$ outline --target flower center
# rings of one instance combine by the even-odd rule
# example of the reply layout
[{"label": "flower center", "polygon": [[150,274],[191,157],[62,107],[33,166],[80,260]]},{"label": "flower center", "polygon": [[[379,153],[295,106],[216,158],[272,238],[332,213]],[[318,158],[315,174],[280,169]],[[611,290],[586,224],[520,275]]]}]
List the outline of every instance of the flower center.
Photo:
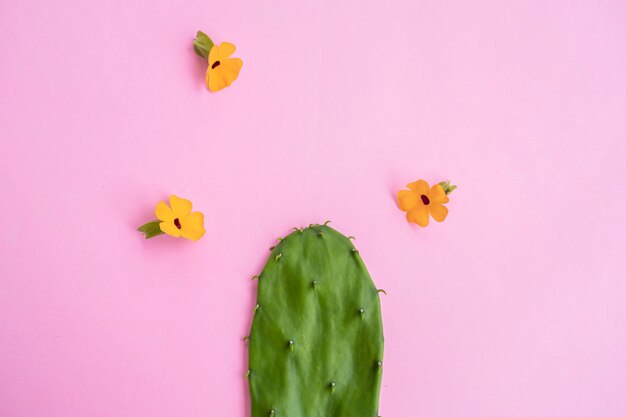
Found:
[{"label": "flower center", "polygon": [[179,219],[177,218],[175,218],[174,221],[175,226],[179,229],[182,229],[182,227]]},{"label": "flower center", "polygon": [[217,61],[216,61],[212,64],[211,68],[214,69],[221,64],[219,60]]},{"label": "flower center", "polygon": [[428,196],[424,195],[421,195],[421,199],[424,205],[428,205],[430,204],[430,200],[429,200]]}]

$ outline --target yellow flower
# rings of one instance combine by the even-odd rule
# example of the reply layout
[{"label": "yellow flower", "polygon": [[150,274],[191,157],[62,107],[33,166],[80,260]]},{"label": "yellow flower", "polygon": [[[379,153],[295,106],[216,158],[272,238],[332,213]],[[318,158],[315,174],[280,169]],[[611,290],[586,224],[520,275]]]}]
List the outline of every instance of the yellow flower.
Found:
[{"label": "yellow flower", "polygon": [[162,201],[157,204],[155,211],[156,217],[161,221],[159,224],[160,230],[164,233],[174,237],[182,237],[196,241],[202,237],[205,233],[204,224],[204,217],[202,213],[198,212],[192,212],[192,203],[188,200],[180,198],[173,194],[169,199],[171,208],[166,203]]},{"label": "yellow flower", "polygon": [[409,222],[415,223],[422,227],[429,225],[429,214],[438,222],[444,221],[448,213],[448,209],[443,204],[448,203],[449,199],[443,187],[439,183],[429,188],[429,184],[422,179],[407,185],[410,190],[402,190],[398,192],[398,203],[401,210],[407,212],[406,217]]},{"label": "yellow flower", "polygon": [[222,42],[219,46],[214,45],[210,50],[208,58],[208,68],[206,74],[206,84],[209,89],[214,92],[218,91],[230,85],[238,76],[243,63],[241,59],[237,58],[229,58],[235,51],[235,45],[227,42]]}]

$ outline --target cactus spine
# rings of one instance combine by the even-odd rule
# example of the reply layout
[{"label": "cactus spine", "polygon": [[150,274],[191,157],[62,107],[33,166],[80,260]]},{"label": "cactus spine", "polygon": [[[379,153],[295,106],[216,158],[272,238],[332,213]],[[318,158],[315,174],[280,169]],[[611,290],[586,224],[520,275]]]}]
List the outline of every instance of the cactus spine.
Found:
[{"label": "cactus spine", "polygon": [[277,244],[258,278],[258,294],[249,341],[249,367],[248,376],[251,395],[252,417],[376,417],[382,373],[383,337],[379,295],[365,266],[351,240],[326,225],[312,225],[304,229],[297,229]]}]

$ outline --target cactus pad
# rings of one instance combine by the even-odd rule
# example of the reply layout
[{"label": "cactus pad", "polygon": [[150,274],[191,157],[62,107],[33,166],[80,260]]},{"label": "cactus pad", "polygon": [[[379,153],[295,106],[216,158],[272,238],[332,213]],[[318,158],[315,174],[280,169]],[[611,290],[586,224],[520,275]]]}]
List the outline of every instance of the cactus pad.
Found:
[{"label": "cactus pad", "polygon": [[249,342],[249,381],[251,396],[252,417],[376,417],[382,373],[383,347],[383,335],[379,295],[365,266],[351,240],[326,225],[312,225],[304,229],[298,229],[280,241],[273,250],[262,272],[258,277],[258,295]]}]

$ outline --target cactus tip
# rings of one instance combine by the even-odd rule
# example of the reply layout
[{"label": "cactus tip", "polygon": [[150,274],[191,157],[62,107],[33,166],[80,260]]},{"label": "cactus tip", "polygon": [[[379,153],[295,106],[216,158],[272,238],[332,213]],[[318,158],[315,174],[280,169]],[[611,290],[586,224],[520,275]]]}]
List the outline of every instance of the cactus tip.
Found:
[{"label": "cactus tip", "polygon": [[277,261],[282,257],[282,253],[280,253],[276,255],[275,260],[276,261]]},{"label": "cactus tip", "polygon": [[387,295],[386,291],[383,289],[377,289],[378,294],[379,293],[383,293],[383,294]]}]

